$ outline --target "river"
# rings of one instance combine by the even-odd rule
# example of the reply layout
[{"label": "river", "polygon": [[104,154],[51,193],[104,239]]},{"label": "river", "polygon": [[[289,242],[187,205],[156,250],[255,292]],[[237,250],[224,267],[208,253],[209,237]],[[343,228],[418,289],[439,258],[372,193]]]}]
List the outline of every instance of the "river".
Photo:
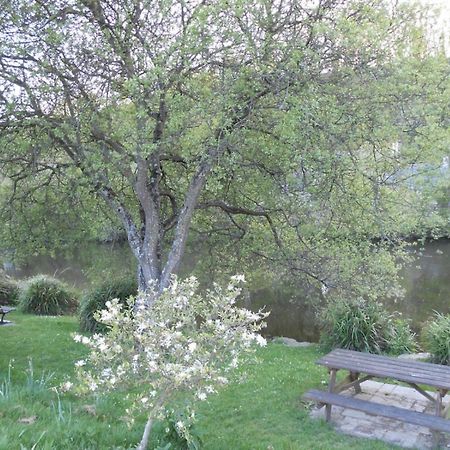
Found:
[{"label": "river", "polygon": [[[402,283],[406,293],[405,298],[395,303],[386,301],[387,310],[400,312],[404,318],[410,319],[413,329],[418,331],[435,310],[445,314],[450,312],[450,240],[441,239],[427,242],[422,247],[416,246],[417,259],[410,265],[402,270]],[[104,245],[98,244],[79,249],[70,255],[56,257],[40,256],[32,257],[21,269],[9,268],[8,272],[17,278],[22,279],[40,273],[52,275],[64,280],[76,288],[85,289],[94,283],[111,276],[111,274],[122,274],[129,272],[129,276],[134,276],[134,259],[127,245]],[[299,340],[318,341],[318,330],[315,320],[315,308],[297,296],[295,291],[279,286],[249,292],[245,302],[246,306],[256,309],[265,305],[267,310],[271,311],[266,332],[269,336],[287,336]]]}]

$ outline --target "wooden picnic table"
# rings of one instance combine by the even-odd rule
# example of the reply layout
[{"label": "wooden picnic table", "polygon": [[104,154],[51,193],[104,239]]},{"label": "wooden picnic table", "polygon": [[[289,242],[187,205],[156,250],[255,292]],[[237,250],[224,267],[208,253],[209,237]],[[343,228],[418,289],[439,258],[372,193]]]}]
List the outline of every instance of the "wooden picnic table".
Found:
[{"label": "wooden picnic table", "polygon": [[[446,419],[447,409],[443,408],[442,400],[450,390],[450,367],[441,365],[408,360],[342,349],[336,349],[315,362],[318,364],[327,367],[330,374],[328,391],[310,390],[303,397],[326,405],[326,420],[330,421],[332,405],[359,410],[369,414],[383,416],[427,427],[433,430],[450,433],[450,420]],[[372,378],[391,379],[406,383],[417,391],[434,404],[435,415],[410,410],[394,406],[381,404],[341,395],[339,393],[344,390],[353,387],[357,393],[361,392],[361,383]],[[348,371],[348,376],[341,382],[336,385],[336,375],[339,370]],[[421,385],[425,385],[435,390],[435,396],[425,390]]]}]

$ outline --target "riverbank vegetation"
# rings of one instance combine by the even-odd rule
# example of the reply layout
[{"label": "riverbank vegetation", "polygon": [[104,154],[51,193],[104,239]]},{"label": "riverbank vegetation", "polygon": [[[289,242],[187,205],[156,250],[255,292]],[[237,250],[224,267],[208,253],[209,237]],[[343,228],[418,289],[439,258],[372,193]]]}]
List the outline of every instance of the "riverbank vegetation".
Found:
[{"label": "riverbank vegetation", "polygon": [[436,311],[434,317],[429,320],[424,329],[423,334],[424,347],[431,353],[433,362],[446,365],[450,365],[450,314],[444,315]]},{"label": "riverbank vegetation", "polygon": [[[74,362],[87,356],[86,349],[72,339],[71,334],[78,331],[78,323],[75,317],[50,317],[26,315],[14,312],[9,315],[16,325],[0,329],[3,350],[0,355],[0,367],[7,368],[11,364],[10,374],[3,369],[0,384],[0,449],[23,448],[30,449],[38,442],[35,448],[50,450],[73,448],[86,449],[107,448],[127,449],[135,447],[140,440],[145,417],[138,417],[135,427],[128,428],[121,413],[127,406],[124,394],[112,394],[101,397],[76,397],[69,393],[57,393],[51,389],[74,375]],[[327,372],[313,363],[323,354],[317,347],[292,348],[270,342],[265,348],[260,348],[257,353],[259,364],[244,366],[245,378],[239,383],[231,383],[204,402],[200,402],[196,422],[192,431],[202,440],[202,448],[211,450],[280,448],[293,450],[300,449],[387,449],[394,448],[380,442],[348,437],[334,432],[325,422],[309,419],[308,412],[309,405],[301,401],[301,394],[309,388],[320,388],[327,379]],[[165,432],[166,424],[158,424],[154,444],[166,442]]]},{"label": "riverbank vegetation", "polygon": [[321,310],[318,318],[321,328],[321,343],[324,348],[330,350],[336,348],[341,348],[372,353],[387,353],[393,355],[399,355],[405,353],[413,353],[418,347],[414,334],[411,330],[407,320],[395,317],[387,311],[381,303],[366,300],[362,298],[339,300],[330,303]]},{"label": "riverbank vegetation", "polygon": [[76,310],[78,303],[75,293],[63,282],[58,279],[44,275],[38,275],[23,282],[20,288],[18,299],[18,306],[22,312],[50,316],[72,313]]}]

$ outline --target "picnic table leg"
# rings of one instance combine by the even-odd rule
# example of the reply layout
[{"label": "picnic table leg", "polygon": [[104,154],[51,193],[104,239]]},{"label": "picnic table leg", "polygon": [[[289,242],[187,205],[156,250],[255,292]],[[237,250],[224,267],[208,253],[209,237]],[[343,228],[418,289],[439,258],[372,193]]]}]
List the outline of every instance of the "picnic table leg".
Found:
[{"label": "picnic table leg", "polygon": [[4,322],[4,318],[5,314],[6,313],[2,312],[0,314],[1,315],[0,324],[3,324]]},{"label": "picnic table leg", "polygon": [[[350,372],[349,377],[350,381],[352,382],[358,380],[360,374],[357,372]],[[354,385],[355,391],[355,393],[358,394],[362,392],[361,387],[359,383],[357,383]]]},{"label": "picnic table leg", "polygon": [[[330,371],[329,388],[328,390],[331,394],[334,390],[334,389],[336,381],[336,376],[337,370],[335,369],[331,369]],[[332,405],[327,403],[326,408],[326,421],[329,422],[331,418],[331,411]]]},{"label": "picnic table leg", "polygon": [[[442,402],[442,398],[445,396],[446,392],[442,390],[438,390],[436,395],[435,406],[435,415],[439,417],[442,417],[442,411],[443,407]],[[440,444],[441,433],[437,431],[433,431],[433,445],[436,449],[440,448],[439,444]]]}]

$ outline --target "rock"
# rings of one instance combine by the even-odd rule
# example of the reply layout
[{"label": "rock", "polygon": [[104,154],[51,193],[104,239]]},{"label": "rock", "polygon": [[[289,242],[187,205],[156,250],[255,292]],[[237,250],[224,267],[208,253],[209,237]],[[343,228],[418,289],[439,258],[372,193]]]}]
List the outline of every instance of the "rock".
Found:
[{"label": "rock", "polygon": [[296,339],[285,337],[277,337],[273,339],[276,342],[282,343],[290,347],[307,347],[313,345],[312,343],[304,341],[305,342],[301,342],[294,340]]},{"label": "rock", "polygon": [[420,361],[429,360],[431,356],[430,353],[425,352],[421,352],[419,353],[403,354],[398,356],[399,359],[409,360],[416,361]]}]

